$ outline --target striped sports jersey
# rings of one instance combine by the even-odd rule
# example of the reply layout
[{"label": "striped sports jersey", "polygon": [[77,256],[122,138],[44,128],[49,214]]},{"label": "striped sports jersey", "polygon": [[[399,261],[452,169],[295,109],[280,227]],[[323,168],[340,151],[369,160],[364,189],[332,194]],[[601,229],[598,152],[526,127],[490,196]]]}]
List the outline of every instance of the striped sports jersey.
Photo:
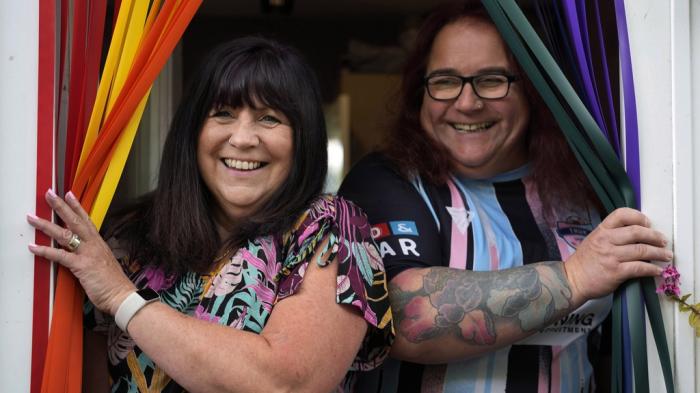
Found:
[{"label": "striped sports jersey", "polygon": [[[457,269],[488,271],[507,269],[541,261],[566,260],[601,220],[594,209],[560,209],[549,217],[545,217],[527,166],[485,180],[473,180],[452,176],[444,186],[433,187],[416,178],[411,181],[404,180],[381,155],[373,154],[360,161],[345,179],[339,193],[362,207],[372,224],[372,235],[378,246],[390,279],[406,269],[416,267],[447,266]],[[590,301],[560,320],[518,343],[477,358],[440,365],[425,365],[389,360],[382,369],[366,377],[358,392],[585,392],[594,391],[592,356],[597,356],[601,324],[609,312],[612,302],[609,297]]]}]

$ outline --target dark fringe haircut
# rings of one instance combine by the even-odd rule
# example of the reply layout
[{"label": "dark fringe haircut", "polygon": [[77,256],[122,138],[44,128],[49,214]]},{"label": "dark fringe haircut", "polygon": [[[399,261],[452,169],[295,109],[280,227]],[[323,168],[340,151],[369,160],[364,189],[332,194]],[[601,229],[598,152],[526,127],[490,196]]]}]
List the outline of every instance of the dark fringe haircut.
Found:
[{"label": "dark fringe haircut", "polygon": [[[295,49],[272,40],[260,37],[244,37],[220,45],[208,55],[194,76],[177,110],[165,142],[156,189],[113,215],[105,229],[105,238],[116,237],[131,259],[162,268],[169,273],[179,274],[188,271],[204,273],[210,269],[220,250],[240,247],[248,240],[264,235],[278,235],[289,229],[313,199],[319,196],[325,182],[327,167],[327,137],[318,83],[314,72]],[[236,108],[245,105],[253,107],[257,102],[284,113],[293,128],[293,160],[288,177],[257,212],[242,222],[233,223],[232,234],[228,239],[220,239],[214,219],[215,201],[203,181],[198,168],[196,152],[200,131],[210,110],[226,105]]]},{"label": "dark fringe haircut", "polygon": [[[398,106],[397,115],[381,150],[390,160],[401,174],[408,179],[417,174],[428,183],[436,185],[444,184],[453,168],[446,148],[435,141],[424,131],[420,123],[420,112],[424,95],[424,78],[434,39],[444,26],[466,18],[472,18],[493,25],[492,20],[479,0],[464,0],[439,5],[427,16],[420,29],[412,50],[407,59],[403,69],[401,86],[397,98]],[[521,68],[517,72],[523,76],[525,95],[530,100],[531,116],[527,138],[529,156],[533,180],[543,205],[546,217],[550,218],[556,207],[574,208],[592,205],[600,210],[601,205],[598,199],[552,115]],[[513,57],[514,64],[519,67],[517,60]]]}]

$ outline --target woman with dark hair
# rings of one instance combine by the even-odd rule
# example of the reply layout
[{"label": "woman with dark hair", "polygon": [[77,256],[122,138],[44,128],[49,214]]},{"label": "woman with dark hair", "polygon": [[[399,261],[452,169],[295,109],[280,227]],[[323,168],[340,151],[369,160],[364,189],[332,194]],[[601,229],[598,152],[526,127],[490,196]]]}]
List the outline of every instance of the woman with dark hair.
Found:
[{"label": "woman with dark hair", "polygon": [[326,174],[326,134],[318,87],[313,72],[295,50],[268,39],[249,37],[223,44],[212,52],[196,74],[176,113],[164,149],[157,189],[112,219],[105,234],[110,246],[104,242],[71,192],[64,201],[49,190],[46,200],[67,225],[67,229],[29,215],[29,222],[55,239],[65,250],[29,245],[32,252],[65,265],[77,276],[90,301],[86,306],[86,383],[112,384],[111,392],[150,391],[223,391],[232,392],[353,390],[353,372],[372,369],[384,359],[393,335],[383,267],[370,236],[368,223],[358,208],[343,199],[320,195]]},{"label": "woman with dark hair", "polygon": [[619,209],[600,222],[599,204],[562,135],[478,0],[442,5],[427,17],[404,69],[398,117],[384,149],[361,160],[348,175],[338,193],[358,203],[367,214],[387,270],[391,303],[398,332],[391,354],[398,360],[389,362],[371,378],[362,381],[363,391],[406,392],[587,392],[596,388],[591,357],[597,353],[601,323],[610,312],[612,291],[629,278],[659,275],[662,269],[644,260],[671,260],[663,234],[651,229],[649,219],[633,209]]}]

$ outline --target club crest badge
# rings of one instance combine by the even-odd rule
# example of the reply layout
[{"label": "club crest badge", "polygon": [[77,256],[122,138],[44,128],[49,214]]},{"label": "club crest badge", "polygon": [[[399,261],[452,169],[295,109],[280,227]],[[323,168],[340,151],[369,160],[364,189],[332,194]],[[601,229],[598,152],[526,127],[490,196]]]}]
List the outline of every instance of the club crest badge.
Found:
[{"label": "club crest badge", "polygon": [[586,236],[593,230],[593,226],[590,221],[590,218],[584,218],[573,215],[567,217],[565,220],[557,222],[556,232],[558,236],[564,240],[568,245],[574,248],[577,248]]}]

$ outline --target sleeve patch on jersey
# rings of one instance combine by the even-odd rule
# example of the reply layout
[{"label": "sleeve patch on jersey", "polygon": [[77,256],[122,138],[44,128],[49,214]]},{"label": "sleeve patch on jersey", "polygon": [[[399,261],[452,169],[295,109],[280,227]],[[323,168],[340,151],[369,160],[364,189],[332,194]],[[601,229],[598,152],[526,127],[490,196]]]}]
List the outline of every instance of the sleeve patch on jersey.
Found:
[{"label": "sleeve patch on jersey", "polygon": [[392,234],[397,235],[404,235],[419,236],[418,231],[416,225],[414,221],[390,221],[389,224],[390,225]]},{"label": "sleeve patch on jersey", "polygon": [[388,241],[382,241],[378,243],[380,255],[384,259],[386,255],[393,256],[397,256],[397,252],[398,253],[403,256],[414,257],[420,257],[420,254],[417,250],[417,244],[414,240],[407,238],[392,238],[393,248]]},{"label": "sleeve patch on jersey", "polygon": [[372,225],[371,230],[371,235],[374,240],[377,240],[391,235],[391,233],[387,224],[385,223],[379,223],[375,225]]}]

